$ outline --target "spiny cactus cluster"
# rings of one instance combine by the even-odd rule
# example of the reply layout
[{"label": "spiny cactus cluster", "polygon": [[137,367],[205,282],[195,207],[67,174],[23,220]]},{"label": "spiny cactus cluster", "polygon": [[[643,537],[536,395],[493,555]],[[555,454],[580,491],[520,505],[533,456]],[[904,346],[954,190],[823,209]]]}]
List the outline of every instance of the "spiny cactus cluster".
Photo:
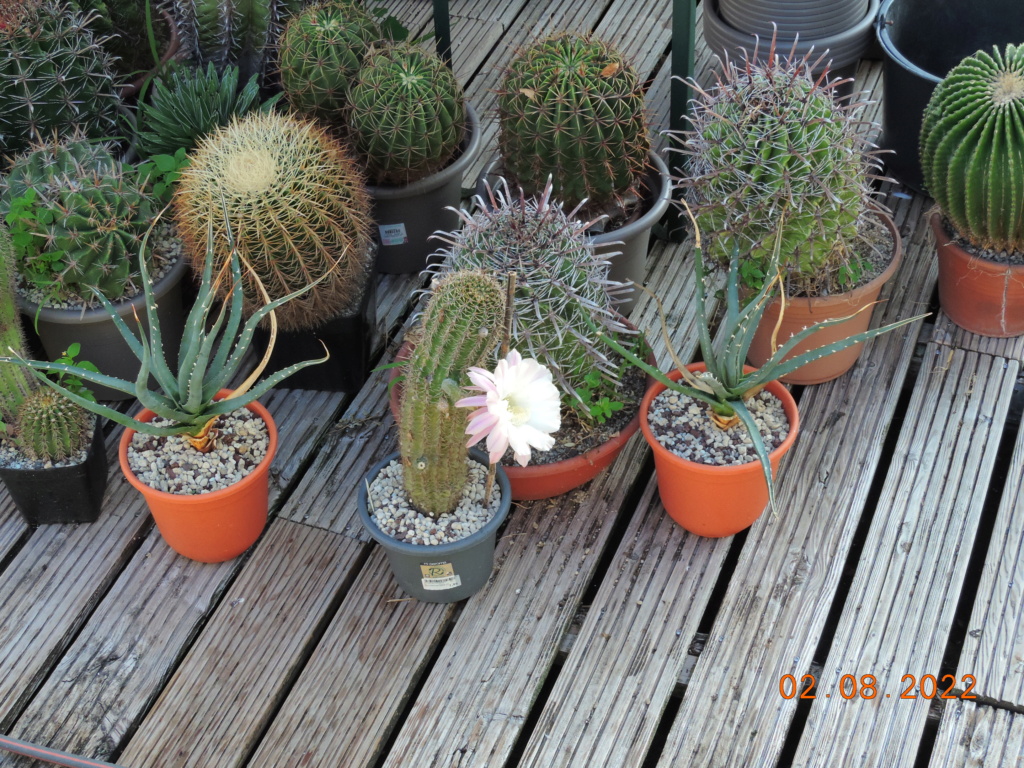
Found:
[{"label": "spiny cactus cluster", "polygon": [[434,518],[454,510],[461,496],[468,476],[466,430],[468,411],[454,406],[463,394],[459,388],[469,384],[467,372],[470,366],[480,366],[497,347],[501,339],[505,299],[505,291],[496,279],[479,270],[453,272],[436,281],[423,316],[422,336],[405,369],[401,407],[400,449],[405,487],[414,506]]},{"label": "spiny cactus cluster", "polygon": [[[120,298],[138,278],[136,255],[143,235],[154,214],[154,205],[135,169],[114,159],[108,146],[92,143],[78,135],[69,139],[41,144],[15,159],[9,174],[0,180],[0,213],[7,216],[15,205],[17,219],[11,222],[12,234],[28,235],[18,245],[19,271],[23,277],[59,301],[74,297],[91,301],[93,286],[112,299]],[[22,204],[26,196],[35,196],[27,207]]]},{"label": "spiny cactus cluster", "polygon": [[[13,246],[6,228],[0,223],[0,351],[7,355],[9,349],[23,357],[25,356],[24,342],[15,295],[16,268]],[[34,388],[31,378],[27,371],[17,366],[0,364],[0,421],[11,425],[21,403]]]},{"label": "spiny cactus cluster", "polygon": [[[308,329],[340,315],[352,315],[357,309],[373,267],[369,222],[370,203],[358,169],[342,145],[315,123],[290,115],[253,112],[206,137],[192,156],[192,162],[179,179],[175,202],[175,220],[190,257],[199,264],[212,244],[218,268],[230,259],[230,231],[244,261],[251,265],[273,300],[328,276],[310,291],[276,311],[282,330]],[[246,310],[251,312],[265,304],[252,274],[244,273]],[[225,296],[232,287],[224,282],[220,290]]]},{"label": "spiny cactus cluster", "polygon": [[348,125],[350,138],[356,151],[365,161],[368,174],[375,183],[385,185],[404,185],[428,176],[446,166],[458,150],[465,131],[467,116],[462,90],[450,68],[433,53],[413,44],[396,44],[370,50],[349,89]]},{"label": "spiny cactus cluster", "polygon": [[344,126],[342,113],[347,103],[347,88],[371,45],[382,40],[382,32],[374,16],[350,0],[329,0],[308,8],[290,19],[281,37],[278,61],[282,87],[289,103],[304,116],[318,118]]},{"label": "spiny cactus cluster", "polygon": [[607,334],[624,334],[623,339],[628,345],[630,333],[612,309],[615,295],[626,287],[608,280],[608,262],[598,257],[583,233],[592,223],[580,222],[551,200],[552,188],[549,182],[539,198],[513,197],[503,179],[477,214],[460,213],[464,226],[458,231],[437,235],[446,245],[444,262],[437,268],[440,272],[479,269],[502,276],[514,271],[517,277],[512,316],[510,347],[550,368],[561,389],[573,393],[586,386],[585,377],[596,369],[613,380],[617,369],[604,354],[604,343],[590,331],[590,320],[599,324]]},{"label": "spiny cactus cluster", "polygon": [[0,152],[9,156],[25,151],[31,143],[51,138],[54,130],[66,135],[77,129],[94,138],[109,136],[115,132],[119,101],[111,56],[103,49],[91,26],[93,17],[55,0],[38,3],[27,3],[19,14],[0,26]]},{"label": "spiny cactus cluster", "polygon": [[995,251],[1024,252],[1024,45],[1008,44],[1004,53],[994,46],[991,54],[979,51],[958,63],[936,87],[924,114],[920,142],[921,160],[925,186],[960,234],[976,246]]},{"label": "spiny cactus cluster", "polygon": [[62,461],[74,455],[86,446],[90,428],[94,421],[94,417],[59,393],[44,387],[29,394],[20,405],[15,419],[17,436],[16,443],[19,449],[26,457],[37,460]]},{"label": "spiny cactus cluster", "polygon": [[571,207],[588,198],[588,210],[603,210],[609,203],[634,198],[646,166],[650,144],[644,117],[644,94],[636,71],[615,48],[599,39],[565,33],[541,40],[520,52],[511,64],[498,91],[499,148],[509,180],[530,195],[540,195],[550,174],[554,175],[555,195]]},{"label": "spiny cactus cluster", "polygon": [[690,119],[694,129],[684,134],[683,153],[688,156],[687,175],[679,181],[718,262],[726,263],[736,248],[743,259],[740,274],[746,284],[756,290],[765,278],[777,242],[788,295],[818,295],[855,282],[862,270],[850,247],[857,237],[858,219],[864,214],[874,194],[869,182],[881,165],[864,136],[870,125],[860,119],[861,104],[833,100],[835,81],[827,83],[827,73],[812,81],[810,73],[818,62],[776,54],[774,44],[764,62],[728,63],[718,83],[708,91],[698,87]]}]

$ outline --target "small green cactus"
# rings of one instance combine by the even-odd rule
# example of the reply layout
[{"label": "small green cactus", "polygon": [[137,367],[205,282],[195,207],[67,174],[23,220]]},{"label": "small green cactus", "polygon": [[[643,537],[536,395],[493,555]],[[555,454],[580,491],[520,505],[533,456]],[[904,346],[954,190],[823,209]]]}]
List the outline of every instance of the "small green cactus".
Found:
[{"label": "small green cactus", "polygon": [[112,60],[91,28],[95,16],[84,14],[55,0],[38,3],[28,3],[18,18],[0,26],[0,153],[10,156],[24,152],[31,143],[49,139],[56,130],[67,136],[77,128],[93,139],[114,135],[119,101]]},{"label": "small green cactus", "polygon": [[18,270],[24,278],[58,301],[77,298],[91,301],[93,286],[110,299],[121,298],[129,287],[138,284],[138,267],[135,257],[143,235],[154,214],[154,203],[134,168],[114,160],[107,145],[93,144],[78,134],[69,139],[41,144],[15,159],[9,174],[0,180],[0,212],[8,218],[18,255]]},{"label": "small green cactus", "polygon": [[920,142],[921,160],[925,186],[959,233],[976,246],[995,251],[1024,252],[1024,45],[1008,44],[1003,54],[994,46],[991,55],[981,50],[958,63],[936,87],[924,113]]},{"label": "small green cactus", "polygon": [[[15,418],[16,445],[25,456],[31,459],[46,461],[63,461],[87,446],[89,431],[95,420],[89,413],[56,391],[43,387],[29,394],[20,405]],[[8,364],[3,367],[15,367]]]},{"label": "small green cactus", "polygon": [[[192,156],[192,163],[182,172],[175,197],[175,220],[190,257],[200,266],[212,241],[218,269],[230,259],[229,229],[245,262],[249,263],[273,300],[291,293],[325,276],[311,291],[278,310],[277,318],[283,330],[308,329],[340,315],[355,313],[373,269],[369,222],[370,203],[357,167],[343,146],[317,124],[294,116],[271,113],[251,112],[205,138]],[[253,275],[244,274],[246,310],[251,312],[265,304]],[[219,286],[223,296],[232,288],[226,281]],[[221,199],[227,214],[222,215]]]},{"label": "small green cactus", "polygon": [[573,208],[587,198],[589,211],[603,210],[611,203],[636,199],[638,186],[647,166],[650,143],[645,123],[643,86],[636,71],[615,48],[599,39],[565,33],[540,40],[519,53],[510,65],[498,92],[499,148],[509,180],[530,195],[540,195],[550,174],[554,174],[554,196]]},{"label": "small green cactus", "polygon": [[456,154],[465,131],[467,116],[462,90],[450,68],[434,53],[412,44],[396,44],[370,50],[349,89],[348,125],[350,138],[356,151],[365,161],[368,174],[375,183],[385,185],[405,185],[425,177],[445,167]]},{"label": "small green cactus", "polygon": [[[10,349],[20,356],[25,356],[24,341],[15,294],[16,269],[13,246],[6,228],[0,223],[0,354],[9,354]],[[11,424],[20,405],[27,395],[35,388],[26,370],[14,365],[0,364],[0,422]]]},{"label": "small green cactus", "polygon": [[305,116],[343,125],[342,113],[347,103],[347,88],[371,45],[382,40],[382,32],[374,16],[350,0],[329,0],[306,9],[290,19],[281,37],[278,61],[282,86],[289,104]]},{"label": "small green cactus", "polygon": [[435,283],[423,317],[422,337],[406,366],[401,411],[400,449],[405,486],[414,507],[434,518],[454,510],[463,492],[468,474],[466,459],[468,454],[466,432],[468,411],[454,407],[462,395],[460,387],[468,385],[468,368],[481,365],[502,339],[505,291],[496,279],[478,270],[450,273]]}]

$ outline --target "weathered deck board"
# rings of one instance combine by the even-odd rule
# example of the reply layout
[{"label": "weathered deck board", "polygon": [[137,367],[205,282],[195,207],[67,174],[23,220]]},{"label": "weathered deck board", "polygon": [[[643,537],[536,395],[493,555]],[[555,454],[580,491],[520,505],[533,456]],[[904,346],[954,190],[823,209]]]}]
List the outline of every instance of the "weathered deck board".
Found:
[{"label": "weathered deck board", "polygon": [[[935,364],[935,345],[929,345],[914,391],[851,589],[827,660],[817,682],[816,696],[794,760],[794,766],[852,765],[869,766],[912,766],[930,705],[929,698],[899,699],[903,675],[937,675],[1006,415],[1018,365],[1003,366],[1004,360],[956,350],[947,364]],[[877,698],[845,700],[838,695],[841,675],[873,675],[877,681]],[[764,687],[778,685],[773,669]]]},{"label": "weathered deck board", "polygon": [[1002,339],[978,335],[965,330],[958,326],[943,313],[939,313],[931,339],[936,343],[955,348],[963,349],[1010,359],[1024,363],[1024,336],[1020,336]]},{"label": "weathered deck board", "polygon": [[1011,465],[1003,491],[989,548],[960,657],[957,674],[958,682],[966,675],[973,675],[977,681],[973,694],[988,701],[1013,707],[1020,711],[1024,706],[1024,471],[1024,429],[1020,429],[1012,456]]},{"label": "weathered deck board", "polygon": [[928,768],[1024,768],[1024,715],[967,701],[950,701],[945,708]]}]

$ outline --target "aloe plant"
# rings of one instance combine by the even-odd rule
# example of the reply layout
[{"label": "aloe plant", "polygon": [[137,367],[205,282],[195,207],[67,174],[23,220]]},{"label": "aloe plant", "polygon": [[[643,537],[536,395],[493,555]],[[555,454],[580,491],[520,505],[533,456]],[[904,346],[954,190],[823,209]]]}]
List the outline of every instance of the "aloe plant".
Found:
[{"label": "aloe plant", "polygon": [[[749,434],[766,479],[771,507],[775,507],[773,478],[768,453],[754,419],[744,402],[770,383],[813,361],[926,317],[927,313],[902,320],[813,349],[787,360],[786,356],[802,342],[820,329],[844,322],[854,315],[821,322],[806,328],[775,349],[772,355],[762,366],[750,372],[744,371],[747,353],[761,318],[783,280],[779,267],[779,236],[769,266],[773,278],[766,281],[754,299],[744,305],[740,301],[739,248],[735,247],[727,266],[724,315],[720,326],[719,344],[713,341],[708,306],[708,275],[703,258],[700,234],[697,224],[684,201],[694,227],[698,335],[707,376],[699,377],[689,371],[669,346],[669,351],[682,376],[682,381],[675,382],[594,325],[591,329],[603,338],[609,346],[669,389],[687,395],[708,405],[712,421],[723,430],[741,423]],[[868,304],[853,315],[873,306]],[[786,299],[782,293],[783,313]]]},{"label": "aloe plant", "polygon": [[[227,232],[231,254],[214,279],[214,239],[211,232],[199,293],[185,324],[177,370],[172,370],[165,357],[150,275],[144,258],[140,260],[149,325],[148,334],[135,335],[102,294],[94,290],[132,351],[142,362],[136,382],[132,382],[68,364],[31,361],[18,357],[0,357],[0,362],[14,363],[29,368],[38,379],[88,410],[142,433],[154,435],[184,435],[196,449],[205,452],[213,446],[210,431],[217,417],[244,407],[299,370],[327,359],[305,361],[281,370],[253,387],[269,360],[277,331],[274,309],[310,290],[315,282],[271,302],[264,291],[265,303],[243,323],[242,264],[229,228]],[[172,424],[159,426],[137,420],[109,407],[89,400],[43,375],[43,371],[71,374],[85,381],[135,395],[143,406]],[[216,401],[216,394],[229,384],[244,360],[257,325],[269,316],[270,342],[261,363],[229,397]],[[216,315],[212,316],[218,285],[228,279],[232,287]],[[159,392],[148,388],[151,374],[159,386]]]}]

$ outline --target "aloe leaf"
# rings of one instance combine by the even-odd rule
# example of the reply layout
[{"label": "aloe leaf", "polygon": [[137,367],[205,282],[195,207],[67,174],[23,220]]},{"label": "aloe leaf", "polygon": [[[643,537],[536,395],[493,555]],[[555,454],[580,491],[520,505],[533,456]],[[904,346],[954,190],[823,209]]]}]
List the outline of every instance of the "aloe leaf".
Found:
[{"label": "aloe leaf", "polygon": [[294,364],[277,372],[253,387],[240,397],[226,399],[218,401],[204,413],[208,416],[220,415],[231,412],[247,405],[260,397],[288,377],[304,368],[325,362],[330,358],[326,354],[324,358],[309,360]]},{"label": "aloe leaf", "polygon": [[44,371],[68,373],[90,383],[101,385],[120,392],[135,395],[135,385],[125,380],[74,366],[54,362],[30,361],[14,357],[0,357],[0,363],[12,363],[32,370],[34,376],[45,382],[52,383],[49,379],[36,371]]},{"label": "aloe leaf", "polygon": [[207,250],[199,295],[189,314],[185,324],[179,356],[178,376],[176,390],[182,392],[186,390],[189,376],[201,342],[200,336],[203,332],[214,298],[214,292],[212,288],[214,253],[213,223],[211,218],[207,228]]},{"label": "aloe leaf", "polygon": [[769,505],[773,511],[777,510],[775,500],[773,475],[768,452],[754,418],[741,398],[733,403],[736,414],[750,435],[755,452],[762,466],[769,495]]},{"label": "aloe leaf", "polygon": [[141,357],[142,351],[142,347],[138,337],[131,331],[112,303],[97,288],[93,288],[93,293],[96,298],[100,300],[115,326],[131,350],[137,357]]},{"label": "aloe leaf", "polygon": [[243,295],[241,271],[237,259],[233,259],[231,266],[231,277],[233,281],[229,302],[222,303],[221,310],[222,317],[225,307],[228,307],[227,323],[220,335],[220,342],[214,358],[209,367],[210,373],[209,382],[204,390],[204,398],[211,399],[227,384],[234,372],[229,370],[225,376],[227,360],[232,350],[241,325],[243,314]]},{"label": "aloe leaf", "polygon": [[719,372],[707,314],[706,273],[698,232],[698,240],[694,248],[695,260],[695,274],[697,297],[697,325],[702,356],[709,372],[716,378],[720,379]]}]

